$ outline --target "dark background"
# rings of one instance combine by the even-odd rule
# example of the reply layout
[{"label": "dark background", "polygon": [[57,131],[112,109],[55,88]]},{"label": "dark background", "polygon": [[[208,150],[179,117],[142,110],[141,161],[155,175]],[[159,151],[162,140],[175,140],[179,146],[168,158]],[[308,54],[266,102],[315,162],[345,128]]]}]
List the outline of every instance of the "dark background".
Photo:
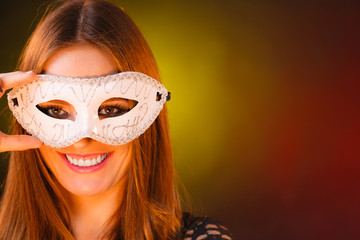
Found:
[{"label": "dark background", "polygon": [[[242,0],[236,1],[196,0],[124,0],[120,3],[141,29],[148,41],[158,62],[164,84],[172,93],[172,99],[168,104],[173,144],[177,170],[192,197],[194,210],[220,220],[232,230],[236,239],[360,239],[360,161],[359,91],[360,23],[360,4],[356,1],[288,1]],[[0,27],[0,73],[14,70],[19,55],[34,26],[33,19],[45,10],[44,1],[20,0],[1,2]],[[10,114],[4,97],[1,101],[1,130],[7,132],[6,116]],[[6,174],[6,155],[2,154],[0,175]]]}]

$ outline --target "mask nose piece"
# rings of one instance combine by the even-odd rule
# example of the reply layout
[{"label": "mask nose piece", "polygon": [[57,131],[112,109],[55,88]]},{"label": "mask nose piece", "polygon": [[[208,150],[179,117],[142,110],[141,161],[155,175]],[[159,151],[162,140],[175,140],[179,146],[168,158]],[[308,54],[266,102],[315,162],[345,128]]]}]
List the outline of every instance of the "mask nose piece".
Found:
[{"label": "mask nose piece", "polygon": [[99,120],[98,115],[93,114],[92,116],[89,116],[88,121],[89,121],[88,124],[88,132],[91,136],[95,134],[96,135],[98,135],[98,129],[95,123]]},{"label": "mask nose piece", "polygon": [[98,131],[94,120],[96,120],[97,117],[98,119],[97,115],[89,115],[89,113],[84,111],[81,115],[81,119],[79,119],[81,132],[82,132],[82,138],[92,138],[93,134],[98,134]]}]

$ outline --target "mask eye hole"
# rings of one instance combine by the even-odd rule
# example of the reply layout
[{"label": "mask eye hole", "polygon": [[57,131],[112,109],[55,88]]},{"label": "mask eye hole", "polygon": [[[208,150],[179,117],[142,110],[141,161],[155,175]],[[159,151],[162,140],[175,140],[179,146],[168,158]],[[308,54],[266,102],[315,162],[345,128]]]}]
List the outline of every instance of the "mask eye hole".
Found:
[{"label": "mask eye hole", "polygon": [[75,121],[76,115],[76,111],[74,107],[69,103],[65,101],[59,100],[53,100],[45,102],[36,105],[37,109],[38,109],[43,113],[50,117],[58,119],[65,119]]},{"label": "mask eye hole", "polygon": [[127,99],[121,98],[110,98],[102,103],[99,108],[98,111],[98,115],[100,120],[107,118],[115,117],[120,116],[128,112],[134,107],[136,106],[138,102],[134,100]]}]

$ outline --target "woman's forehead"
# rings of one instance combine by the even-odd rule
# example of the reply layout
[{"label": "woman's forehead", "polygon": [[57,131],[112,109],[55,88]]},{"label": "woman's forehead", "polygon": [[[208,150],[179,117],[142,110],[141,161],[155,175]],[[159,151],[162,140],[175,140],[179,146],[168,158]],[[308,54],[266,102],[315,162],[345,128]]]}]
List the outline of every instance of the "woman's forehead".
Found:
[{"label": "woman's forehead", "polygon": [[102,50],[94,45],[88,44],[83,44],[81,45],[76,45],[68,47],[58,51],[51,56],[46,62],[44,67],[43,72],[50,75],[55,75],[60,76],[71,77],[88,78],[104,76],[116,73],[117,71],[115,66],[115,62]]}]

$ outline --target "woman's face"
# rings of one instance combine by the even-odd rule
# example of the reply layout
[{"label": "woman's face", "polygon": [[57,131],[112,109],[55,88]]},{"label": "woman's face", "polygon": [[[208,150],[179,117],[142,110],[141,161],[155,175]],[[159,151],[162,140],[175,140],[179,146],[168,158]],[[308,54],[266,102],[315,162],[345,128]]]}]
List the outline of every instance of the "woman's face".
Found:
[{"label": "woman's face", "polygon": [[[80,196],[93,196],[101,194],[113,189],[115,186],[120,187],[131,158],[130,143],[118,146],[107,145],[89,138],[85,138],[65,148],[53,148],[46,146],[41,147],[40,151],[46,164],[61,185],[68,191],[73,194]],[[111,58],[106,55],[103,51],[96,47],[91,45],[80,45],[66,48],[57,52],[49,58],[45,65],[44,70],[46,74],[73,77],[97,77],[116,73],[117,71]],[[76,117],[76,111],[70,104],[60,101],[51,101],[51,103],[44,103],[40,106],[52,115],[61,114],[67,118],[72,119]],[[99,109],[99,114],[102,118],[119,110],[120,105],[122,109],[129,108],[127,100],[121,99],[113,99],[110,101],[105,101]]]}]

